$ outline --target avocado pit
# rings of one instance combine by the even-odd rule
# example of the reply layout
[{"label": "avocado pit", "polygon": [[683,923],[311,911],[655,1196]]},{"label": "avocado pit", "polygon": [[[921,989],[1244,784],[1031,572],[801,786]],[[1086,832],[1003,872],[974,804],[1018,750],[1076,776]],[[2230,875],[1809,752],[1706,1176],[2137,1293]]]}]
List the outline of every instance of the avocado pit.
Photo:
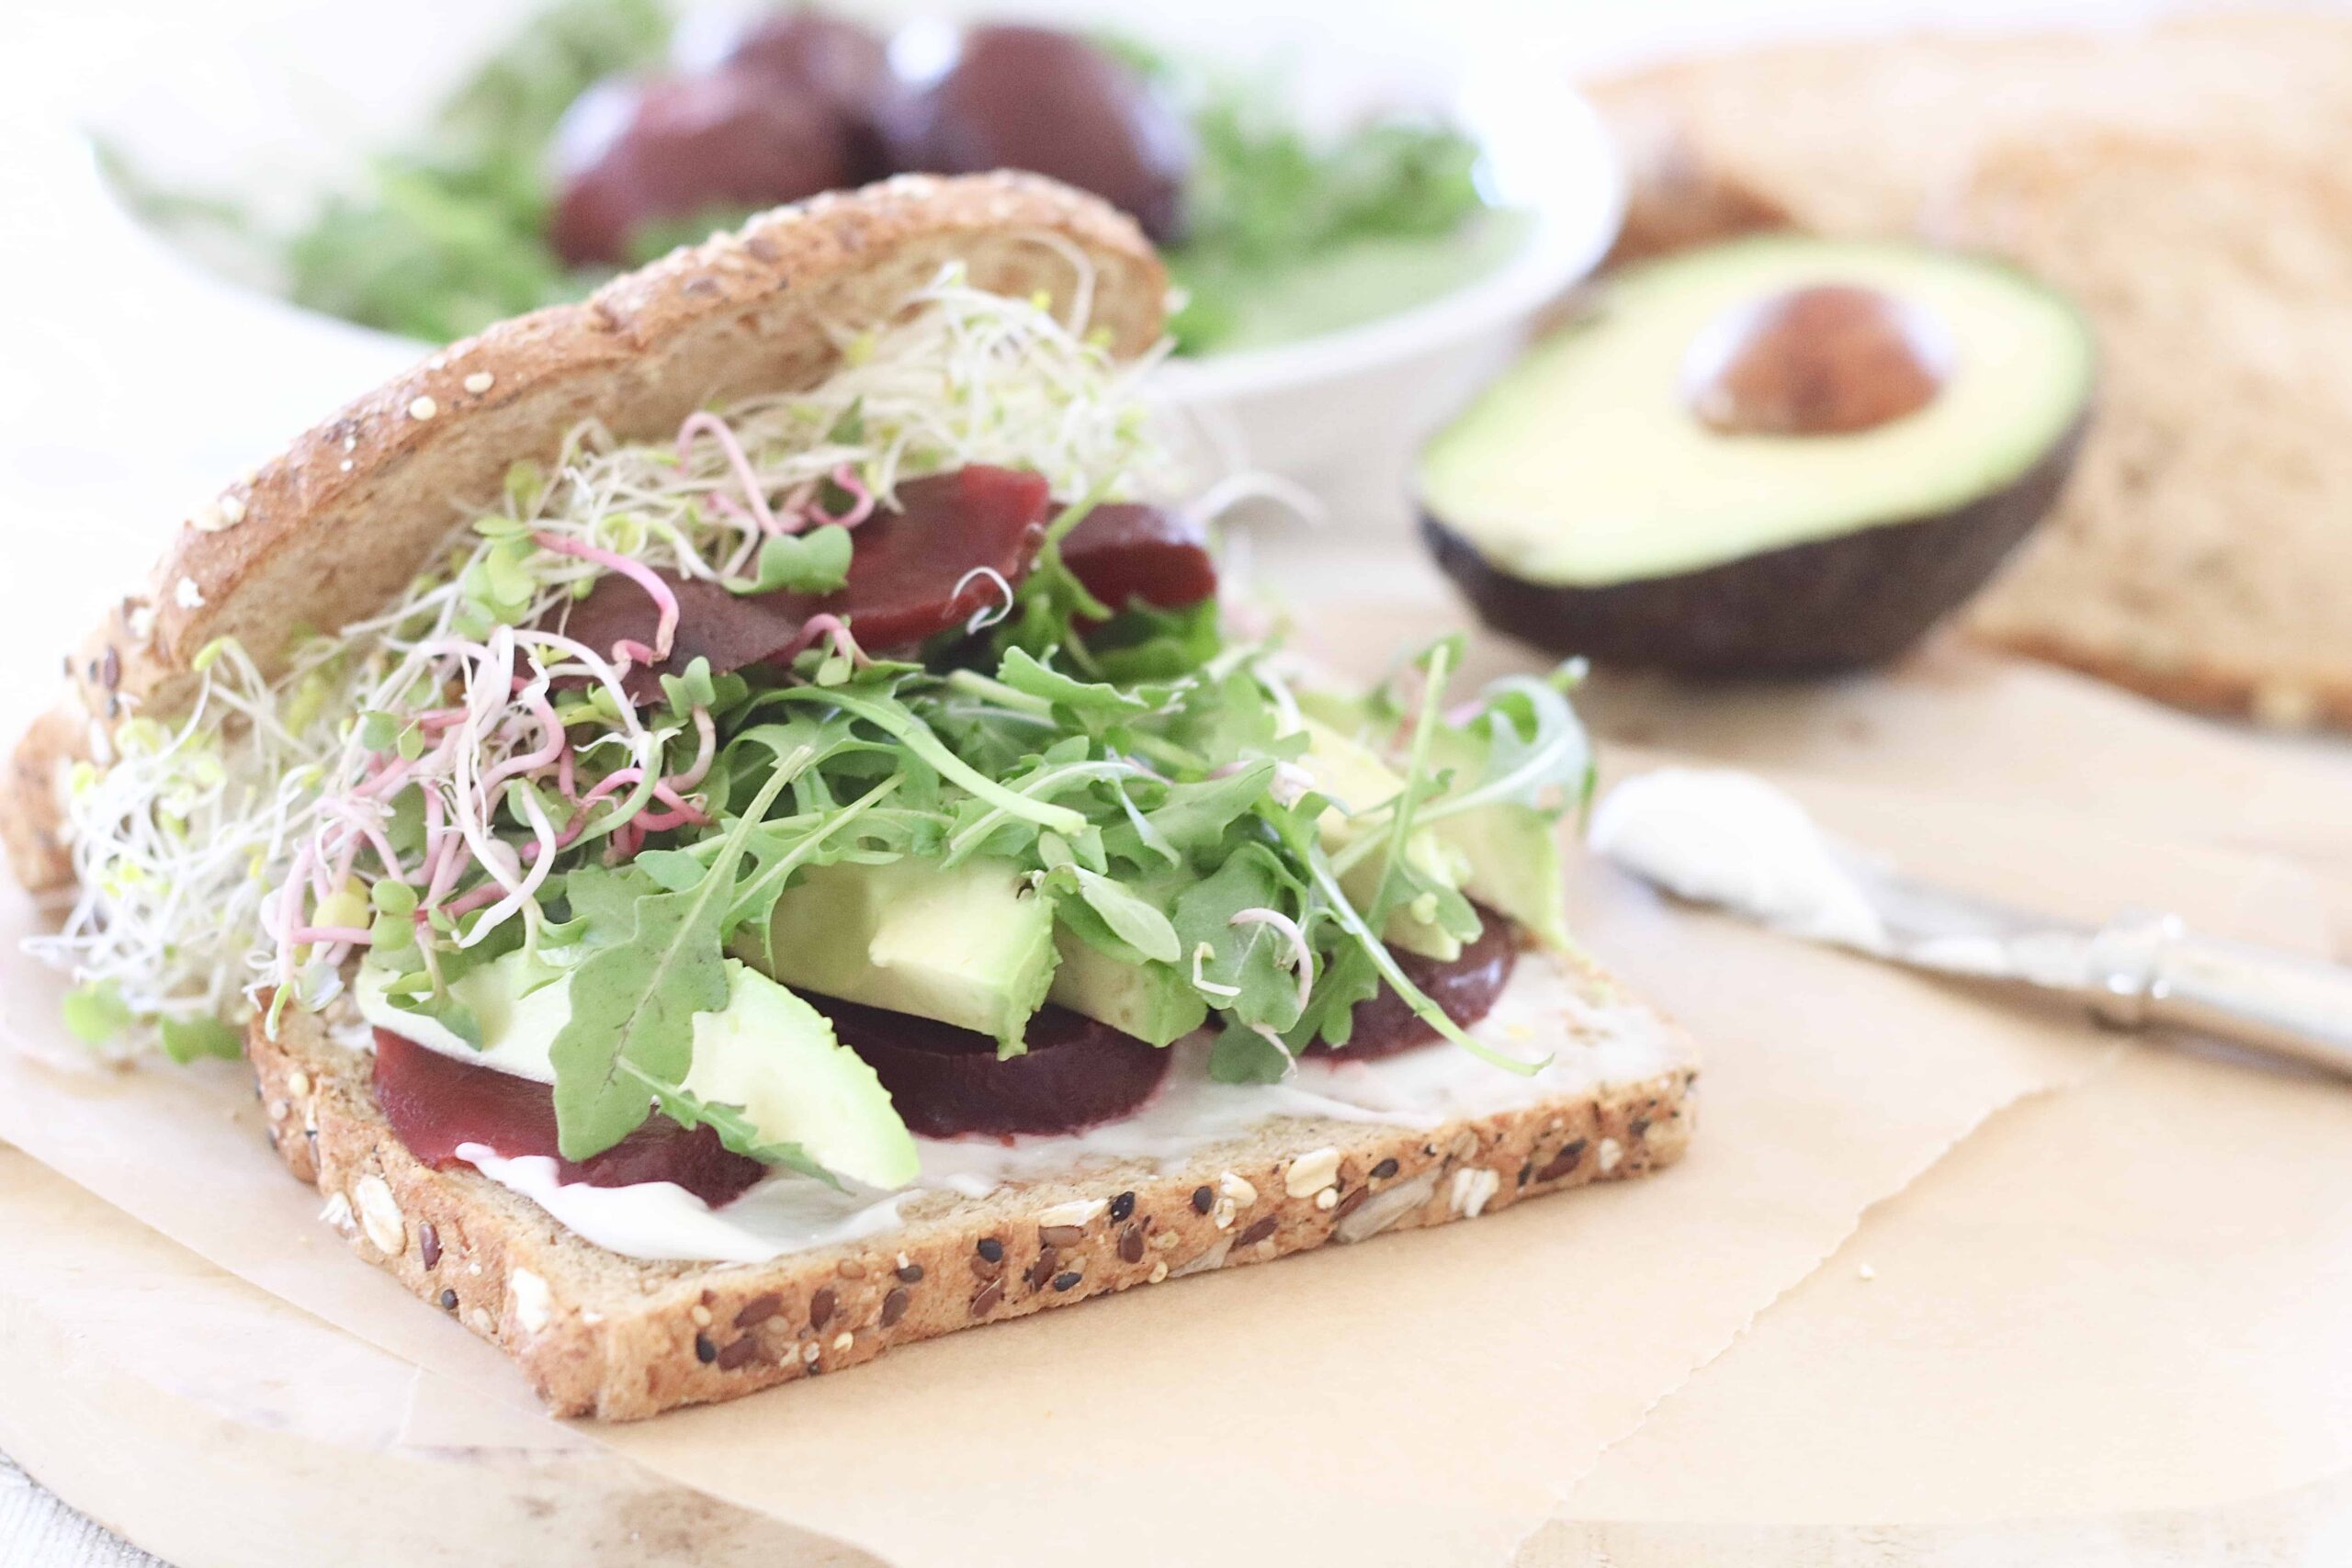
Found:
[{"label": "avocado pit", "polygon": [[1805,286],[1734,307],[1701,331],[1684,362],[1684,384],[1691,411],[1706,426],[1723,434],[1805,437],[1860,434],[1917,413],[1935,400],[1951,373],[1957,355],[1950,330],[1929,309],[1871,287],[1828,283]]}]

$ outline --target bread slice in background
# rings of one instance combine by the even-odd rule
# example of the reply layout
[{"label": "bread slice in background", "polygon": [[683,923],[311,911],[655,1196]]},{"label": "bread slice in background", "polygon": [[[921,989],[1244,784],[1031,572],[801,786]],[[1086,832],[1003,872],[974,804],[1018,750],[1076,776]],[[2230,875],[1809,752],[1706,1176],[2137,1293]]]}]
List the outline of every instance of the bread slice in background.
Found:
[{"label": "bread slice in background", "polygon": [[746,1266],[641,1261],[607,1251],[566,1230],[535,1204],[469,1169],[435,1170],[412,1156],[386,1124],[372,1092],[370,1056],[330,1043],[312,1016],[291,1014],[274,1041],[256,1028],[248,1037],[273,1145],[291,1170],[327,1196],[326,1215],[361,1256],[509,1354],[555,1414],[628,1421],[856,1365],[898,1346],[1137,1286],[1499,1211],[1527,1197],[1644,1174],[1678,1159],[1690,1137],[1693,1060],[1680,1029],[1634,1000],[1588,959],[1528,953],[1521,967],[1564,964],[1578,1002],[1545,1037],[1508,1042],[1514,1053],[1556,1052],[1561,1082],[1549,1095],[1504,1112],[1419,1128],[1353,1121],[1279,1119],[1165,1169],[1134,1162],[1099,1167],[1068,1179],[1005,1185],[983,1199],[927,1191],[906,1203],[901,1229]]},{"label": "bread slice in background", "polygon": [[1636,188],[1621,255],[1641,254],[1757,227],[1790,224],[1833,235],[1911,234],[2008,255],[2081,298],[2098,330],[2104,364],[2099,405],[2075,479],[2055,516],[1975,604],[1967,625],[1997,646],[2072,665],[2179,704],[2231,710],[2279,725],[2352,721],[2352,184],[2339,169],[2352,135],[2352,15],[2259,10],[2197,16],[2123,30],[1928,35],[1781,45],[1655,67],[1596,85],[1593,94],[1625,146]]},{"label": "bread slice in background", "polygon": [[2174,702],[2233,709],[2278,725],[2352,724],[2352,171],[2248,149],[2087,132],[1990,149],[1963,191],[1952,221],[1958,238],[2007,253],[2078,296],[2103,327],[2104,376],[2094,438],[2063,508],[1970,614],[1971,627],[1998,644],[2089,671]]}]

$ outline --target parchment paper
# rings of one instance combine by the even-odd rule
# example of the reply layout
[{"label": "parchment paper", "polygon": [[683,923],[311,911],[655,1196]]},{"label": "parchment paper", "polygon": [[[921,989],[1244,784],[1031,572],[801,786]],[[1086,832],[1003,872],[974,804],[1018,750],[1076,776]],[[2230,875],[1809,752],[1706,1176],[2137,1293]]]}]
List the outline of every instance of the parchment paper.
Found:
[{"label": "parchment paper", "polygon": [[[1275,1562],[1313,1548],[1374,1563],[1494,1560],[1535,1524],[1611,1440],[1841,1242],[1865,1207],[1899,1190],[1987,1115],[2020,1097],[2080,1079],[2114,1046],[2068,1014],[1957,991],[1666,905],[1602,867],[1584,866],[1575,881],[1579,931],[1640,987],[1668,998],[1707,1047],[1700,1137],[1685,1165],[1659,1178],[1530,1205],[1481,1222],[1186,1283],[900,1351],[854,1375],[597,1435],[663,1472],[912,1563],[1033,1560],[1042,1548],[1086,1552],[1148,1539],[1158,1562]],[[375,1342],[517,1405],[528,1397],[497,1358],[346,1254],[260,1145],[233,1074],[142,1074],[94,1083],[11,1059],[0,1067],[0,1134],[216,1262]],[[1929,823],[1905,804],[1818,791],[1825,815],[1921,861],[2036,880],[2010,891],[2064,905],[2120,886],[2157,885],[2213,927],[2255,934],[2246,911],[2278,908],[2269,869],[2224,855],[2152,851],[2123,839],[2016,834],[1962,807]],[[54,985],[12,959],[5,1001],[12,1031],[43,1030]]]},{"label": "parchment paper", "polygon": [[[1900,1192],[1988,1117],[2022,1099],[2082,1081],[2119,1047],[2068,1010],[1949,987],[1667,905],[1602,866],[1580,865],[1571,887],[1578,930],[1594,950],[1686,1020],[1705,1052],[1698,1138],[1684,1165],[1657,1178],[1534,1203],[1478,1222],[1194,1280],[911,1348],[848,1375],[630,1427],[580,1429],[674,1478],[911,1564],[1035,1562],[1040,1553],[1232,1564],[1347,1558],[1364,1564],[1495,1562],[1546,1517],[1610,1446],[1842,1244],[1865,1211]],[[248,1089],[232,1068],[105,1077],[53,1072],[0,1052],[0,1134],[212,1261],[432,1371],[400,1417],[406,1441],[434,1441],[528,1424],[529,1393],[499,1357],[349,1255],[261,1145]],[[2284,862],[2164,841],[2058,808],[1804,779],[1799,786],[1828,823],[1929,874],[2088,919],[2125,902],[2164,902],[2220,932],[2312,943],[2328,918],[2326,886]],[[2101,736],[2100,764],[2126,780],[2210,765],[2204,744],[2178,745],[2169,725],[2117,724]],[[0,967],[0,1020],[13,1035],[53,1042],[56,984],[9,942]],[[1618,772],[1656,760],[1623,746],[1610,759]],[[29,911],[13,893],[0,924],[20,929]],[[2008,742],[2022,761],[2038,738],[2031,729]]]}]

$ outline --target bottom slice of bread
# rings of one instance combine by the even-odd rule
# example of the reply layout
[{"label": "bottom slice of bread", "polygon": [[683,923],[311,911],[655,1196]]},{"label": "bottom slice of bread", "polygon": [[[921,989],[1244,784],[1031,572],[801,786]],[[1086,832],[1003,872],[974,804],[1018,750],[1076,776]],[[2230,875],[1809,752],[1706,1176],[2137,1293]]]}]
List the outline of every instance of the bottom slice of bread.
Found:
[{"label": "bottom slice of bread", "polygon": [[327,1196],[324,1215],[360,1254],[514,1358],[554,1413],[626,1421],[860,1364],[897,1346],[1136,1286],[1498,1211],[1526,1197],[1650,1171],[1678,1158],[1689,1137],[1694,1066],[1683,1034],[1583,957],[1530,956],[1521,965],[1564,964],[1574,999],[1554,1037],[1510,1042],[1520,1054],[1556,1051],[1560,1063],[1539,1093],[1506,1111],[1420,1127],[1332,1119],[1277,1118],[1166,1168],[1137,1163],[1092,1167],[1066,1179],[1007,1185],[980,1199],[927,1190],[906,1202],[902,1229],[748,1265],[650,1262],[609,1252],[568,1231],[536,1204],[469,1169],[435,1170],[413,1156],[386,1124],[373,1095],[369,1055],[332,1043],[313,1019],[289,1016],[274,1041],[256,1032],[248,1043],[274,1145],[292,1170]]}]

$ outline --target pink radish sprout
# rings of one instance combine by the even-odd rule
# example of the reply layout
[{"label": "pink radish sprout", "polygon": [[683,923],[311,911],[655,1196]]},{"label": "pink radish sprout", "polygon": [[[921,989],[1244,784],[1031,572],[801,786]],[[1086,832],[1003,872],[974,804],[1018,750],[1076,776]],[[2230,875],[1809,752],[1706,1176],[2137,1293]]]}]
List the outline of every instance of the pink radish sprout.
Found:
[{"label": "pink radish sprout", "polygon": [[614,654],[616,662],[658,663],[669,656],[680,616],[680,606],[673,590],[650,567],[631,558],[545,530],[533,533],[534,541],[552,552],[583,559],[630,578],[652,598],[659,613],[653,648],[627,639],[616,644]]},{"label": "pink radish sprout", "polygon": [[[706,434],[718,446],[745,493],[760,533],[773,536],[791,531],[772,511],[752,463],[732,431],[722,420],[706,411],[691,414],[681,425],[676,447],[681,464],[690,461],[695,437]],[[714,494],[714,500],[723,510],[735,511],[729,497]]]}]

